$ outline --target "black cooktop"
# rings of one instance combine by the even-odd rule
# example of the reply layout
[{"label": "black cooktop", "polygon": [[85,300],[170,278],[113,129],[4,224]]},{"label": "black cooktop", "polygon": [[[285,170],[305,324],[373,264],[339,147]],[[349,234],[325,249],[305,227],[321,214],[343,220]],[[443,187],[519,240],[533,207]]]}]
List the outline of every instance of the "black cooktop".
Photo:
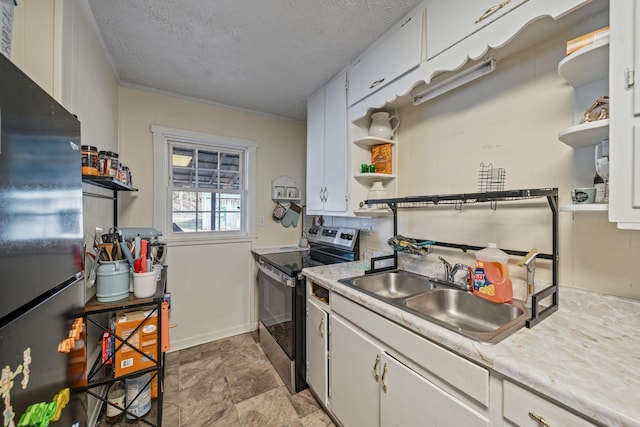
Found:
[{"label": "black cooktop", "polygon": [[313,262],[309,254],[309,251],[291,251],[289,252],[283,252],[260,255],[261,259],[290,276],[295,276],[302,271],[303,268],[310,267],[318,264]]}]

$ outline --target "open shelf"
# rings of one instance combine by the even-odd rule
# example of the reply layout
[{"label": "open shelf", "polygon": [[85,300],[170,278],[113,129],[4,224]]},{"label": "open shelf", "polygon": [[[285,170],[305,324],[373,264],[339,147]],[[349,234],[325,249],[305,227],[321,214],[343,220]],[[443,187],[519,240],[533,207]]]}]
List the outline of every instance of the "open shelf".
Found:
[{"label": "open shelf", "polygon": [[376,137],[371,136],[367,136],[353,141],[354,144],[364,148],[368,148],[375,145],[384,144],[388,143],[389,144],[395,145],[397,141]]},{"label": "open shelf", "polygon": [[110,176],[87,175],[83,175],[82,178],[83,182],[89,183],[96,186],[109,189],[116,191],[138,191],[138,189],[133,187],[118,180]]},{"label": "open shelf", "polygon": [[574,148],[578,148],[590,146],[594,146],[604,139],[609,138],[609,119],[603,119],[605,120],[600,120],[572,126],[559,132],[558,139],[568,145]]},{"label": "open shelf", "polygon": [[559,207],[559,210],[563,212],[608,212],[608,204],[600,203],[594,203],[592,204],[580,204],[564,205]]},{"label": "open shelf", "polygon": [[571,86],[576,87],[608,77],[609,55],[609,40],[607,39],[588,45],[565,57],[558,65],[558,72]]},{"label": "open shelf", "polygon": [[396,174],[369,173],[357,173],[359,174],[354,174],[354,178],[362,182],[369,184],[377,180],[388,181],[392,180],[396,178]]}]

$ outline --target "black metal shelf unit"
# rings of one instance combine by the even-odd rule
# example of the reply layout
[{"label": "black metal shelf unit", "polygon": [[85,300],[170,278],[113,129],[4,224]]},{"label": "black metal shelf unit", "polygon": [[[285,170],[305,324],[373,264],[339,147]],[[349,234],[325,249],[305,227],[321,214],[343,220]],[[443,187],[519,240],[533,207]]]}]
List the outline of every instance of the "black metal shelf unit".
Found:
[{"label": "black metal shelf unit", "polygon": [[[162,304],[164,300],[166,280],[166,275],[164,267],[162,280],[158,282],[156,293],[150,298],[135,298],[131,293],[127,299],[108,303],[98,302],[95,295],[85,306],[85,322],[95,325],[103,332],[107,332],[115,337],[116,344],[112,354],[104,363],[100,354],[96,359],[87,373],[87,393],[108,405],[112,405],[105,396],[93,391],[94,388],[112,384],[116,381],[145,374],[150,373],[149,385],[157,378],[157,392],[155,417],[150,413],[139,418],[127,411],[129,405],[125,406],[123,415],[132,414],[138,421],[150,426],[161,427],[162,421],[164,366],[164,358],[162,338]],[[149,310],[146,316],[127,338],[117,336],[109,327],[104,325],[98,315],[106,313],[113,313],[119,310],[131,310],[136,308]],[[116,362],[115,357],[116,351],[126,344],[135,351],[149,359],[154,361],[153,366],[128,374],[115,377],[113,371],[113,367]],[[128,340],[140,329],[147,319],[157,314],[157,339],[156,358],[131,344]],[[139,397],[140,393],[130,400],[134,401]],[[155,418],[155,425],[152,419]]]},{"label": "black metal shelf unit", "polygon": [[83,182],[99,187],[109,189],[113,191],[113,196],[106,196],[102,194],[85,191],[82,192],[84,196],[94,197],[113,201],[113,209],[114,227],[117,227],[118,221],[118,193],[122,191],[137,191],[139,190],[110,176],[84,175],[82,177]]},{"label": "black metal shelf unit", "polygon": [[[531,328],[558,309],[558,188],[547,188],[545,189],[529,189],[474,193],[405,197],[370,200],[366,200],[365,204],[372,205],[387,204],[393,215],[393,229],[394,235],[398,235],[398,224],[397,217],[398,209],[425,208],[438,205],[454,205],[456,209],[461,209],[466,204],[489,203],[492,209],[496,209],[499,202],[509,202],[541,198],[546,198],[552,214],[552,254],[542,253],[537,257],[552,261],[552,285],[545,289],[536,293],[532,297],[531,317],[526,323],[527,328]],[[394,248],[394,255],[373,258],[370,272],[383,270],[396,269],[398,265],[397,252]],[[459,249],[465,252],[481,250],[485,248],[465,244],[441,242],[436,241],[432,245],[443,247]],[[375,263],[387,259],[393,259],[395,265],[381,269],[375,269]],[[529,252],[519,250],[501,249],[506,253],[517,256],[524,256]],[[551,295],[551,304],[542,308],[539,303]]]}]

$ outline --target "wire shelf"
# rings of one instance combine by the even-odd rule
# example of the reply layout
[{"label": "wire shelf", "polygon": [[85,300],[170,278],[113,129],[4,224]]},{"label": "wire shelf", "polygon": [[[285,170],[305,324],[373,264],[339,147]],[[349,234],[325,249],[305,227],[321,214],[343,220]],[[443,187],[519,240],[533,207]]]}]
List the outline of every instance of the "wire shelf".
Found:
[{"label": "wire shelf", "polygon": [[532,189],[510,190],[489,192],[469,193],[442,195],[413,196],[397,198],[366,200],[365,204],[386,204],[391,207],[404,208],[424,208],[437,205],[453,205],[460,206],[464,204],[489,203],[495,203],[501,201],[514,201],[557,196],[558,192],[557,188],[547,188],[545,189]]},{"label": "wire shelf", "polygon": [[504,191],[506,170],[503,168],[494,168],[492,164],[485,165],[484,163],[480,163],[480,169],[478,175],[478,192],[487,192]]}]

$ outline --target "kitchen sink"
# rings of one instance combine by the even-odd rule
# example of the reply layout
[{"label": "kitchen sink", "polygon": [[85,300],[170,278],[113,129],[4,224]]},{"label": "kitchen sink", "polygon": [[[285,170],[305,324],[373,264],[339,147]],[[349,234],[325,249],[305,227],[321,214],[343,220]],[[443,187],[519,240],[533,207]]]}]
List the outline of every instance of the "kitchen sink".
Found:
[{"label": "kitchen sink", "polygon": [[402,270],[394,271],[357,277],[350,280],[350,285],[374,296],[390,299],[406,298],[411,296],[420,294],[435,288],[435,284],[429,281],[427,277],[408,272]]},{"label": "kitchen sink", "polygon": [[400,270],[384,272],[340,280],[340,282],[424,319],[432,322],[465,336],[484,343],[497,343],[522,327],[531,315],[519,300],[513,300],[509,303],[498,304],[479,297],[455,284]]}]

